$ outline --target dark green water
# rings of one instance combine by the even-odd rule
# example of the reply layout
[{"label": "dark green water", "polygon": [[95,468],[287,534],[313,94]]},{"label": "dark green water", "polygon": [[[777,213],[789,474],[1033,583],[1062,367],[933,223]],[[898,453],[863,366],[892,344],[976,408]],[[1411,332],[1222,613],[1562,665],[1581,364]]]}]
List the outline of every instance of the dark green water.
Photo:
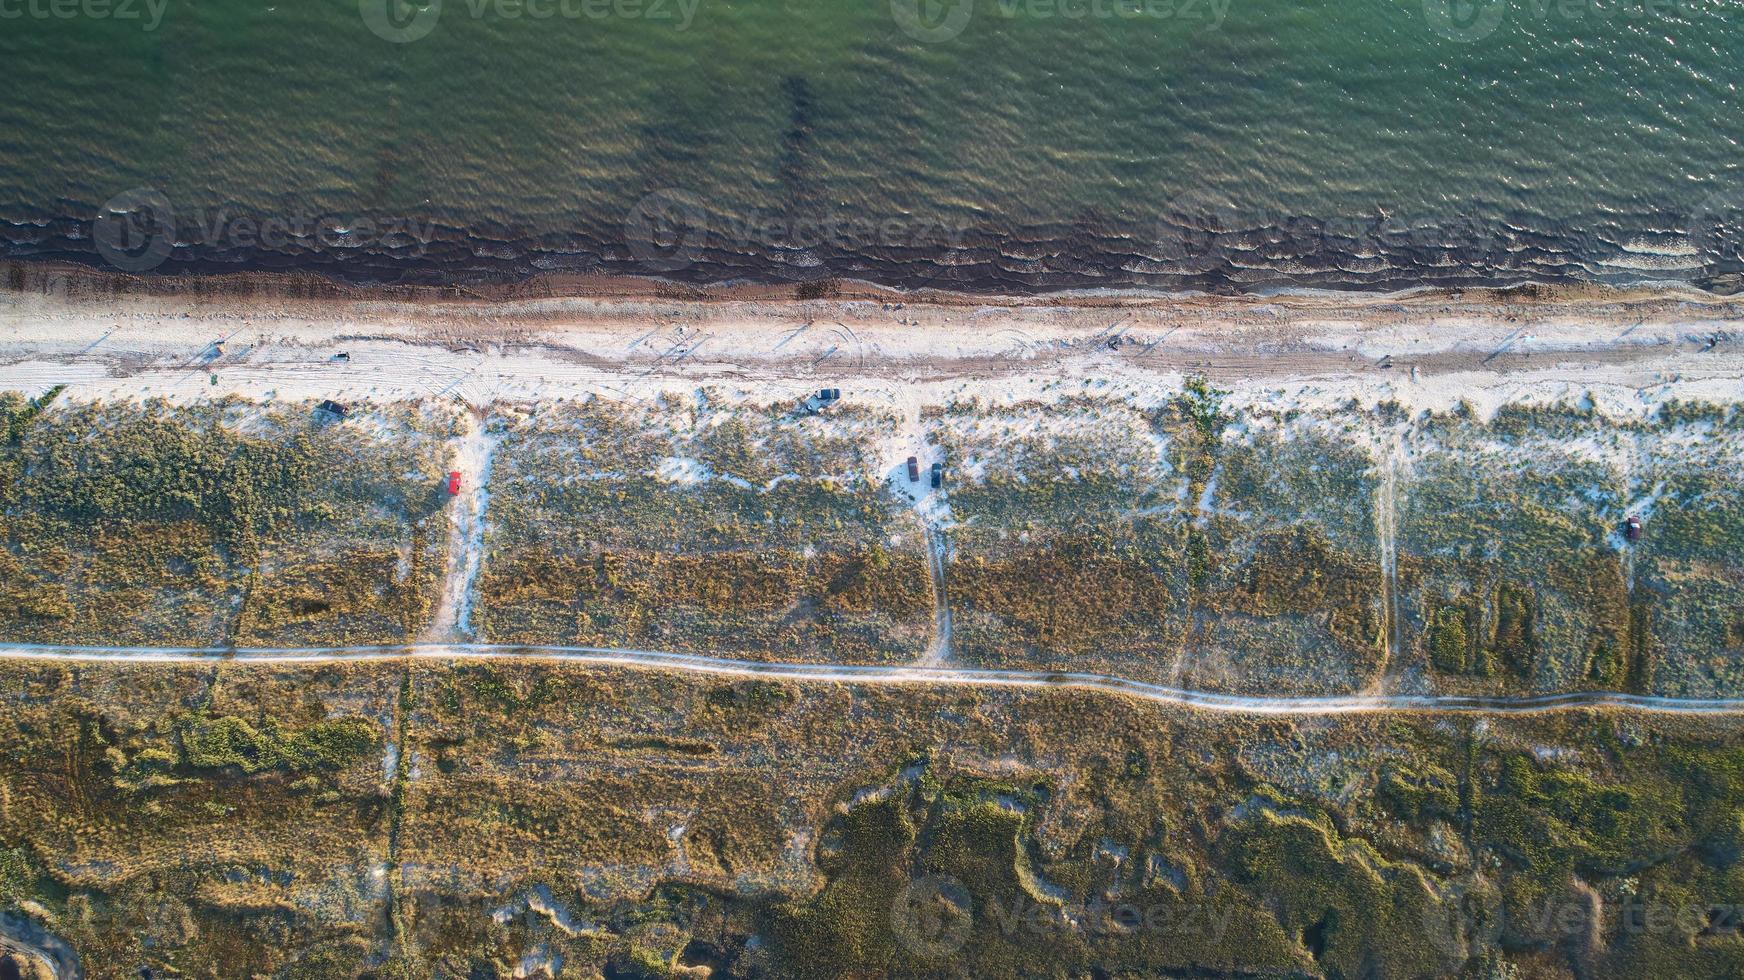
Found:
[{"label": "dark green water", "polygon": [[[598,2],[448,0],[409,21],[415,41],[383,40],[354,0],[139,0],[126,17],[85,12],[106,0],[60,0],[74,16],[55,17],[44,0],[0,0],[0,225],[14,255],[96,258],[92,220],[116,194],[146,188],[176,219],[175,245],[156,271],[296,265],[361,279],[434,281],[524,275],[538,270],[647,271],[685,279],[858,277],[906,285],[1037,289],[1105,285],[1228,289],[1562,278],[1691,280],[1725,288],[1739,268],[1737,218],[1744,213],[1744,0],[1574,3],[1513,0],[1453,13],[1441,0],[1130,0],[1068,0],[1083,16],[1062,16],[1048,0],[974,0],[971,8],[902,0],[625,0]],[[160,228],[140,212],[96,228],[147,266],[160,256],[140,244]]]}]

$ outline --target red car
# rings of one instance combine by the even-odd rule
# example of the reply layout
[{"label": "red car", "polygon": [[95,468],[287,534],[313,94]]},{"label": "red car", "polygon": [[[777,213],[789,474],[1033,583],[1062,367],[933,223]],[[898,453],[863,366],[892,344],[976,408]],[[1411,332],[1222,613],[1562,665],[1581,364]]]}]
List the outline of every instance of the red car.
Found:
[{"label": "red car", "polygon": [[460,471],[451,471],[448,476],[448,492],[452,495],[456,495],[460,492],[461,480],[461,475]]},{"label": "red car", "polygon": [[907,469],[908,479],[912,482],[918,482],[919,477],[918,459],[914,456],[907,457]]}]

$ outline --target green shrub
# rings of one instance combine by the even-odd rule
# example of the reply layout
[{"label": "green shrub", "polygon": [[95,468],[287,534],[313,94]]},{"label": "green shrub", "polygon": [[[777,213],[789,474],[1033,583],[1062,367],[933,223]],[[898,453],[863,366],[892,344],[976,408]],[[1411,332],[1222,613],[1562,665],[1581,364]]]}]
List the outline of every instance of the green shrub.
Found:
[{"label": "green shrub", "polygon": [[277,722],[269,718],[259,729],[236,716],[185,716],[176,725],[185,767],[198,771],[231,770],[247,774],[278,770],[297,772],[340,770],[375,749],[381,739],[375,726],[358,718],[323,721],[294,732],[283,732]]},{"label": "green shrub", "polygon": [[1438,669],[1451,673],[1467,673],[1471,668],[1469,652],[1470,645],[1466,627],[1466,611],[1461,605],[1448,605],[1438,609],[1430,628],[1430,652],[1432,661]]}]

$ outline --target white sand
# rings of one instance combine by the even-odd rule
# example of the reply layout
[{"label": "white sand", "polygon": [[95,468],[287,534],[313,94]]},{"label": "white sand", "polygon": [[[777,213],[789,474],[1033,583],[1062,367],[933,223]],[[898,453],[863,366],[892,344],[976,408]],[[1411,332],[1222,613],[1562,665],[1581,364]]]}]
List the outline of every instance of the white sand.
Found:
[{"label": "white sand", "polygon": [[[1304,408],[1396,400],[1411,409],[1448,409],[1464,399],[1484,415],[1512,401],[1550,402],[1591,396],[1605,412],[1649,412],[1667,398],[1734,400],[1744,377],[1744,336],[1730,306],[1673,298],[1629,304],[1598,299],[1522,306],[1434,299],[1364,298],[1159,303],[1129,308],[907,306],[897,311],[877,302],[680,302],[567,300],[487,304],[177,300],[145,297],[88,301],[36,294],[0,293],[0,388],[36,393],[63,383],[73,399],[204,399],[234,394],[257,400],[332,398],[347,401],[455,398],[470,404],[599,396],[643,400],[714,385],[729,397],[795,401],[822,386],[840,387],[848,399],[888,408],[909,422],[882,452],[893,472],[911,454],[930,462],[919,410],[970,396],[995,404],[1091,393],[1149,405],[1167,396],[1186,375],[1203,372],[1245,407]],[[1722,331],[1735,337],[1706,350],[1706,339]]]}]

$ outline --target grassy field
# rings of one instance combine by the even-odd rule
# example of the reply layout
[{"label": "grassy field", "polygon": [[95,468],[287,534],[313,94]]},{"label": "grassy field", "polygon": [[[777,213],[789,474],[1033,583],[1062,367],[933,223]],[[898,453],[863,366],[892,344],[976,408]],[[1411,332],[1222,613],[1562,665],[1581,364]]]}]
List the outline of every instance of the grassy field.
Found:
[{"label": "grassy field", "polygon": [[1737,478],[1744,463],[1744,413],[1693,405],[1674,412],[1639,438],[1642,449],[1634,468],[1634,492],[1654,532],[1643,539],[1627,571],[1634,585],[1633,626],[1641,638],[1638,673],[1652,689],[1697,697],[1744,688],[1744,607],[1739,600],[1744,587],[1744,488]]},{"label": "grassy field", "polygon": [[1330,691],[1358,689],[1371,681],[1383,658],[1380,555],[1374,523],[1375,464],[1368,450],[1331,428],[1333,421],[1236,412],[1202,382],[1192,382],[1151,408],[1103,397],[990,409],[960,404],[934,414],[934,434],[953,466],[950,592],[955,622],[954,647],[964,660],[977,664],[1091,669],[1212,689]]},{"label": "grassy field", "polygon": [[[1671,405],[1649,419],[1616,419],[1579,407],[1507,408],[1485,423],[1459,414],[1418,419],[1406,435],[1413,458],[1400,484],[1399,561],[1402,620],[1418,664],[1426,665],[1443,690],[1513,690],[1624,689],[1683,695],[1736,693],[1744,654],[1744,625],[1737,606],[1744,575],[1738,544],[1744,541],[1744,517],[1735,475],[1744,461],[1744,419],[1734,406]],[[1623,522],[1632,514],[1644,521],[1640,541],[1626,541]]]},{"label": "grassy field", "polygon": [[0,637],[11,641],[169,646],[394,643],[412,638],[429,614],[446,548],[447,521],[440,482],[453,418],[443,410],[361,406],[345,421],[323,417],[309,404],[262,405],[237,399],[176,408],[163,403],[45,405],[9,393],[0,397],[0,545],[0,584],[10,601],[0,602]]},{"label": "grassy field", "polygon": [[488,559],[481,585],[480,622],[483,635],[496,642],[533,642],[687,650],[771,659],[881,662],[913,659],[926,645],[932,619],[924,536],[918,521],[882,487],[875,443],[895,430],[898,419],[864,407],[840,405],[825,418],[796,416],[789,405],[718,405],[704,394],[651,407],[598,401],[552,405],[495,419],[501,438],[493,463]]},{"label": "grassy field", "polygon": [[178,975],[331,977],[381,954],[386,933],[391,806],[381,755],[392,728],[399,674],[321,669],[275,675],[200,668],[55,668],[8,670],[3,684],[8,708],[0,733],[5,772],[0,787],[0,904],[50,927],[78,951],[88,977],[139,977],[141,967]]},{"label": "grassy field", "polygon": [[24,915],[75,946],[92,978],[180,975],[439,977],[577,976],[695,977],[704,964],[741,976],[886,976],[1155,975],[1186,971],[1324,976],[1732,976],[1744,967],[1734,910],[1744,897],[1738,813],[1744,808],[1744,744],[1737,723],[1584,713],[1528,718],[1367,717],[1292,721],[1202,715],[1091,695],[768,684],[505,661],[461,666],[388,664],[345,668],[4,666],[0,686],[12,708],[0,720],[0,911]]},{"label": "grassy field", "polygon": [[[1710,697],[1744,691],[1744,489],[1744,415],[1731,405],[1671,404],[1651,415],[1608,415],[1584,404],[1506,406],[1489,419],[1467,410],[1247,403],[1193,380],[1146,403],[1093,393],[1003,405],[958,401],[925,410],[919,426],[950,467],[943,495],[917,509],[889,488],[885,455],[908,431],[896,412],[846,403],[819,417],[705,390],[647,405],[597,400],[497,407],[484,424],[494,448],[475,624],[485,641],[648,648],[788,660],[893,663],[919,658],[933,635],[933,596],[923,515],[946,539],[953,656],[964,665],[1096,671],[1205,689],[1267,693],[1389,690],[1508,694],[1593,688]],[[0,640],[31,642],[207,646],[397,643],[418,637],[428,623],[450,542],[442,478],[460,422],[450,406],[362,406],[343,422],[318,417],[311,405],[228,400],[195,405],[50,403],[0,396]],[[1630,514],[1644,520],[1639,542],[1622,533]]]},{"label": "grassy field", "polygon": [[[959,658],[974,664],[1101,671],[1207,689],[1307,693],[1390,689],[1448,693],[1517,693],[1590,689],[1715,696],[1740,691],[1744,626],[1736,605],[1744,583],[1744,501],[1734,476],[1744,462],[1744,416],[1732,405],[1672,404],[1648,416],[1605,415],[1587,404],[1509,405],[1487,420],[1468,409],[1413,413],[1396,404],[1299,407],[1238,406],[1204,384],[1191,382],[1152,406],[1102,396],[1003,406],[958,403],[930,413],[931,432],[952,465],[949,591]],[[1627,541],[1623,522],[1632,514],[1644,521],[1640,541]]]},{"label": "grassy field", "polygon": [[1124,667],[1146,677],[1165,670],[1187,629],[1186,536],[1178,514],[1180,478],[1156,448],[1150,420],[1123,402],[1087,397],[1058,404],[1037,402],[995,407],[960,401],[928,414],[929,434],[950,465],[951,560],[948,577],[953,620],[953,652],[960,661],[981,665],[1098,668]]}]

